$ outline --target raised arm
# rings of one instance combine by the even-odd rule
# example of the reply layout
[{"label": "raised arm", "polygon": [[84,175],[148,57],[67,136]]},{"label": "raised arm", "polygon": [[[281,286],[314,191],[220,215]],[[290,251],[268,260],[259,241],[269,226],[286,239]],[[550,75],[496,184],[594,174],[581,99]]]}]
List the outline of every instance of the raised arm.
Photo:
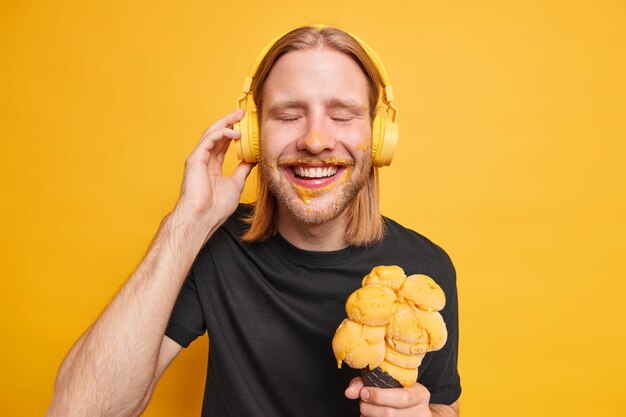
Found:
[{"label": "raised arm", "polygon": [[229,177],[222,175],[223,160],[230,141],[241,134],[230,127],[242,118],[244,111],[238,110],[219,120],[206,131],[186,162],[184,179],[179,200],[174,210],[164,218],[148,252],[136,270],[93,325],[78,339],[62,363],[56,381],[53,399],[46,417],[64,417],[96,415],[117,417],[139,415],[145,406],[160,375],[180,349],[172,340],[164,336],[166,326],[178,294],[194,259],[203,245],[236,208],[246,179],[253,165],[241,163]]}]

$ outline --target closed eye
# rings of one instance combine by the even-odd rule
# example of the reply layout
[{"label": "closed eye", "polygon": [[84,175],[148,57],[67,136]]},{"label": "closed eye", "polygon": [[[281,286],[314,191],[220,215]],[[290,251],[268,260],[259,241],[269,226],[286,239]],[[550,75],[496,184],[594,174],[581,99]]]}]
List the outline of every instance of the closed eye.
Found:
[{"label": "closed eye", "polygon": [[332,120],[339,123],[347,123],[351,121],[355,117],[349,116],[334,116],[330,118]]},{"label": "closed eye", "polygon": [[276,117],[277,120],[284,123],[289,123],[297,121],[302,116],[294,115],[282,115]]}]

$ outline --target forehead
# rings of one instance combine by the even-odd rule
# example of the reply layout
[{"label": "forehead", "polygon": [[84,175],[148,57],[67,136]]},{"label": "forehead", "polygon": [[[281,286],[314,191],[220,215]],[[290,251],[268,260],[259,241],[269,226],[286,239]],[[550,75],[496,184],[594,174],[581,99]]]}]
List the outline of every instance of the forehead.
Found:
[{"label": "forehead", "polygon": [[291,51],[279,58],[272,68],[265,81],[263,92],[264,106],[273,100],[330,100],[334,98],[349,99],[367,104],[369,95],[369,84],[363,71],[353,58],[343,53],[328,49],[305,50]]}]

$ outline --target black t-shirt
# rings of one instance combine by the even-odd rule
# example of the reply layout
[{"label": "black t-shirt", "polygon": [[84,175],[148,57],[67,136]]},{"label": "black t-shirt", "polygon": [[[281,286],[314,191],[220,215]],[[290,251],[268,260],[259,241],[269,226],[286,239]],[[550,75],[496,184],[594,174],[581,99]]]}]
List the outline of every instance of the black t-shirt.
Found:
[{"label": "black t-shirt", "polygon": [[210,338],[210,349],[202,417],[289,416],[359,416],[359,403],[345,397],[344,392],[350,380],[360,372],[345,366],[338,370],[331,342],[337,327],[346,316],[344,308],[347,297],[361,285],[361,280],[374,267],[380,265],[400,265],[408,275],[419,273],[429,275],[444,289],[447,305],[441,312],[447,326],[449,337],[443,349],[426,355],[419,369],[418,381],[430,390],[432,403],[451,404],[459,397],[461,390],[457,369],[458,313],[455,270],[447,254],[426,238],[386,218],[386,238],[380,243],[366,247],[352,247],[330,252],[315,252],[302,250],[292,245],[279,235],[261,244],[243,244],[240,239],[245,226],[240,220],[250,209],[242,205],[216,232],[198,255],[179,296],[165,334],[184,347],[207,331]]}]

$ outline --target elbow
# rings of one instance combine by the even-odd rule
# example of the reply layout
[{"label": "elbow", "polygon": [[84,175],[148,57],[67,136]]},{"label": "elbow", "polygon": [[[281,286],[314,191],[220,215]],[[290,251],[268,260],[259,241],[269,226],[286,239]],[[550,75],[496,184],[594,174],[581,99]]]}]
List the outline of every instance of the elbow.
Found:
[{"label": "elbow", "polygon": [[44,417],[83,417],[87,416],[110,417],[131,417],[140,416],[146,407],[149,399],[149,395],[142,396],[132,395],[120,396],[105,386],[94,381],[87,381],[77,377],[72,379],[70,375],[60,372],[56,382],[52,401]]}]

